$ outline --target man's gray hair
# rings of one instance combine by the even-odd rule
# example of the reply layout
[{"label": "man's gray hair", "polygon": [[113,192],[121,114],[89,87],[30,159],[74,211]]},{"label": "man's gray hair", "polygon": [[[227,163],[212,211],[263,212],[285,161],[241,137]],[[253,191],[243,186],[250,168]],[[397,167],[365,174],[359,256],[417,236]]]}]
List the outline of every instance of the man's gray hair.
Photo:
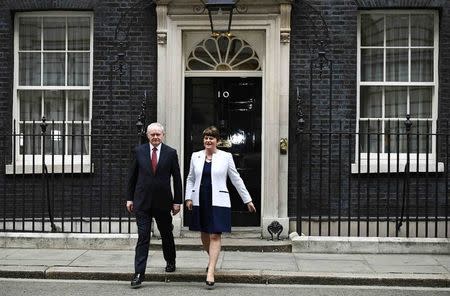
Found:
[{"label": "man's gray hair", "polygon": [[157,122],[152,122],[154,123],[149,124],[147,128],[147,133],[153,128],[157,128],[161,130],[164,135],[165,133],[164,127],[161,123]]}]

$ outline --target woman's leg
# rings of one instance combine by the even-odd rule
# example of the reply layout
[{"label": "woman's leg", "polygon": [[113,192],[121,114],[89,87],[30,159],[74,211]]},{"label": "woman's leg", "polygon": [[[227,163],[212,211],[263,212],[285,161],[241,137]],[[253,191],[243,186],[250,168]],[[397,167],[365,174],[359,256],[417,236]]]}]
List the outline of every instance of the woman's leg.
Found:
[{"label": "woman's leg", "polygon": [[204,251],[205,250],[209,255],[210,241],[210,235],[209,233],[201,232],[201,239]]},{"label": "woman's leg", "polygon": [[220,253],[221,247],[221,234],[210,234],[209,238],[209,263],[207,276],[206,280],[212,282],[214,282],[214,277],[216,265]]}]

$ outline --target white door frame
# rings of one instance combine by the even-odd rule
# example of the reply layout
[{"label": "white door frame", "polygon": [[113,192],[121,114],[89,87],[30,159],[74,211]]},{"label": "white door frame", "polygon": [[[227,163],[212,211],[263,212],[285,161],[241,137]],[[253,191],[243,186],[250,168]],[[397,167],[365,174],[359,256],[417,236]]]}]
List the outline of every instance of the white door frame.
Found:
[{"label": "white door frame", "polygon": [[[262,84],[262,162],[261,209],[257,209],[261,215],[261,234],[265,237],[270,236],[266,227],[274,220],[278,221],[284,228],[282,236],[287,237],[289,226],[289,219],[287,215],[287,207],[288,197],[287,193],[288,165],[287,155],[280,155],[279,143],[281,138],[288,138],[289,72],[289,38],[286,38],[286,18],[290,18],[290,4],[279,4],[281,13],[253,14],[236,15],[233,19],[232,30],[256,30],[265,32],[265,51]],[[166,143],[177,149],[180,159],[190,156],[184,154],[184,86],[185,70],[183,44],[183,31],[204,31],[209,29],[209,21],[206,15],[178,14],[170,14],[170,7],[166,4],[158,4],[156,8],[158,20],[157,25],[158,48],[157,93],[157,119],[166,127]],[[182,213],[174,219],[174,235],[178,236],[181,231]],[[223,76],[234,74],[225,72],[213,74]],[[181,171],[184,171],[183,161],[180,161]]]}]

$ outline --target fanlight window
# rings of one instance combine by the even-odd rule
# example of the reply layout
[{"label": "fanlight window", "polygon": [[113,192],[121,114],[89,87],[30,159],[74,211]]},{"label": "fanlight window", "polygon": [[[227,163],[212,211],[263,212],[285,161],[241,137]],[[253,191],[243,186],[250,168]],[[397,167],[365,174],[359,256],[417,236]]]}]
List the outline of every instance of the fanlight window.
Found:
[{"label": "fanlight window", "polygon": [[260,61],[258,55],[248,43],[242,39],[234,37],[224,36],[220,36],[216,38],[212,37],[208,38],[200,42],[188,56],[186,71],[200,71],[204,70],[225,71],[241,70],[242,71],[260,71],[261,69]]}]

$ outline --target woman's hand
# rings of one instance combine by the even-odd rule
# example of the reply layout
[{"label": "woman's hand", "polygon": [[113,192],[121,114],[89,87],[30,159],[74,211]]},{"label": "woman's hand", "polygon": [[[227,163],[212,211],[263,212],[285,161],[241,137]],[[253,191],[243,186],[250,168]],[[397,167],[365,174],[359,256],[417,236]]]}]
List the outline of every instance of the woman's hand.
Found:
[{"label": "woman's hand", "polygon": [[192,207],[193,205],[192,200],[186,200],[185,204],[187,209],[190,211],[191,209],[192,211]]},{"label": "woman's hand", "polygon": [[246,204],[249,212],[254,213],[256,212],[256,209],[253,203],[254,202],[250,202]]}]

